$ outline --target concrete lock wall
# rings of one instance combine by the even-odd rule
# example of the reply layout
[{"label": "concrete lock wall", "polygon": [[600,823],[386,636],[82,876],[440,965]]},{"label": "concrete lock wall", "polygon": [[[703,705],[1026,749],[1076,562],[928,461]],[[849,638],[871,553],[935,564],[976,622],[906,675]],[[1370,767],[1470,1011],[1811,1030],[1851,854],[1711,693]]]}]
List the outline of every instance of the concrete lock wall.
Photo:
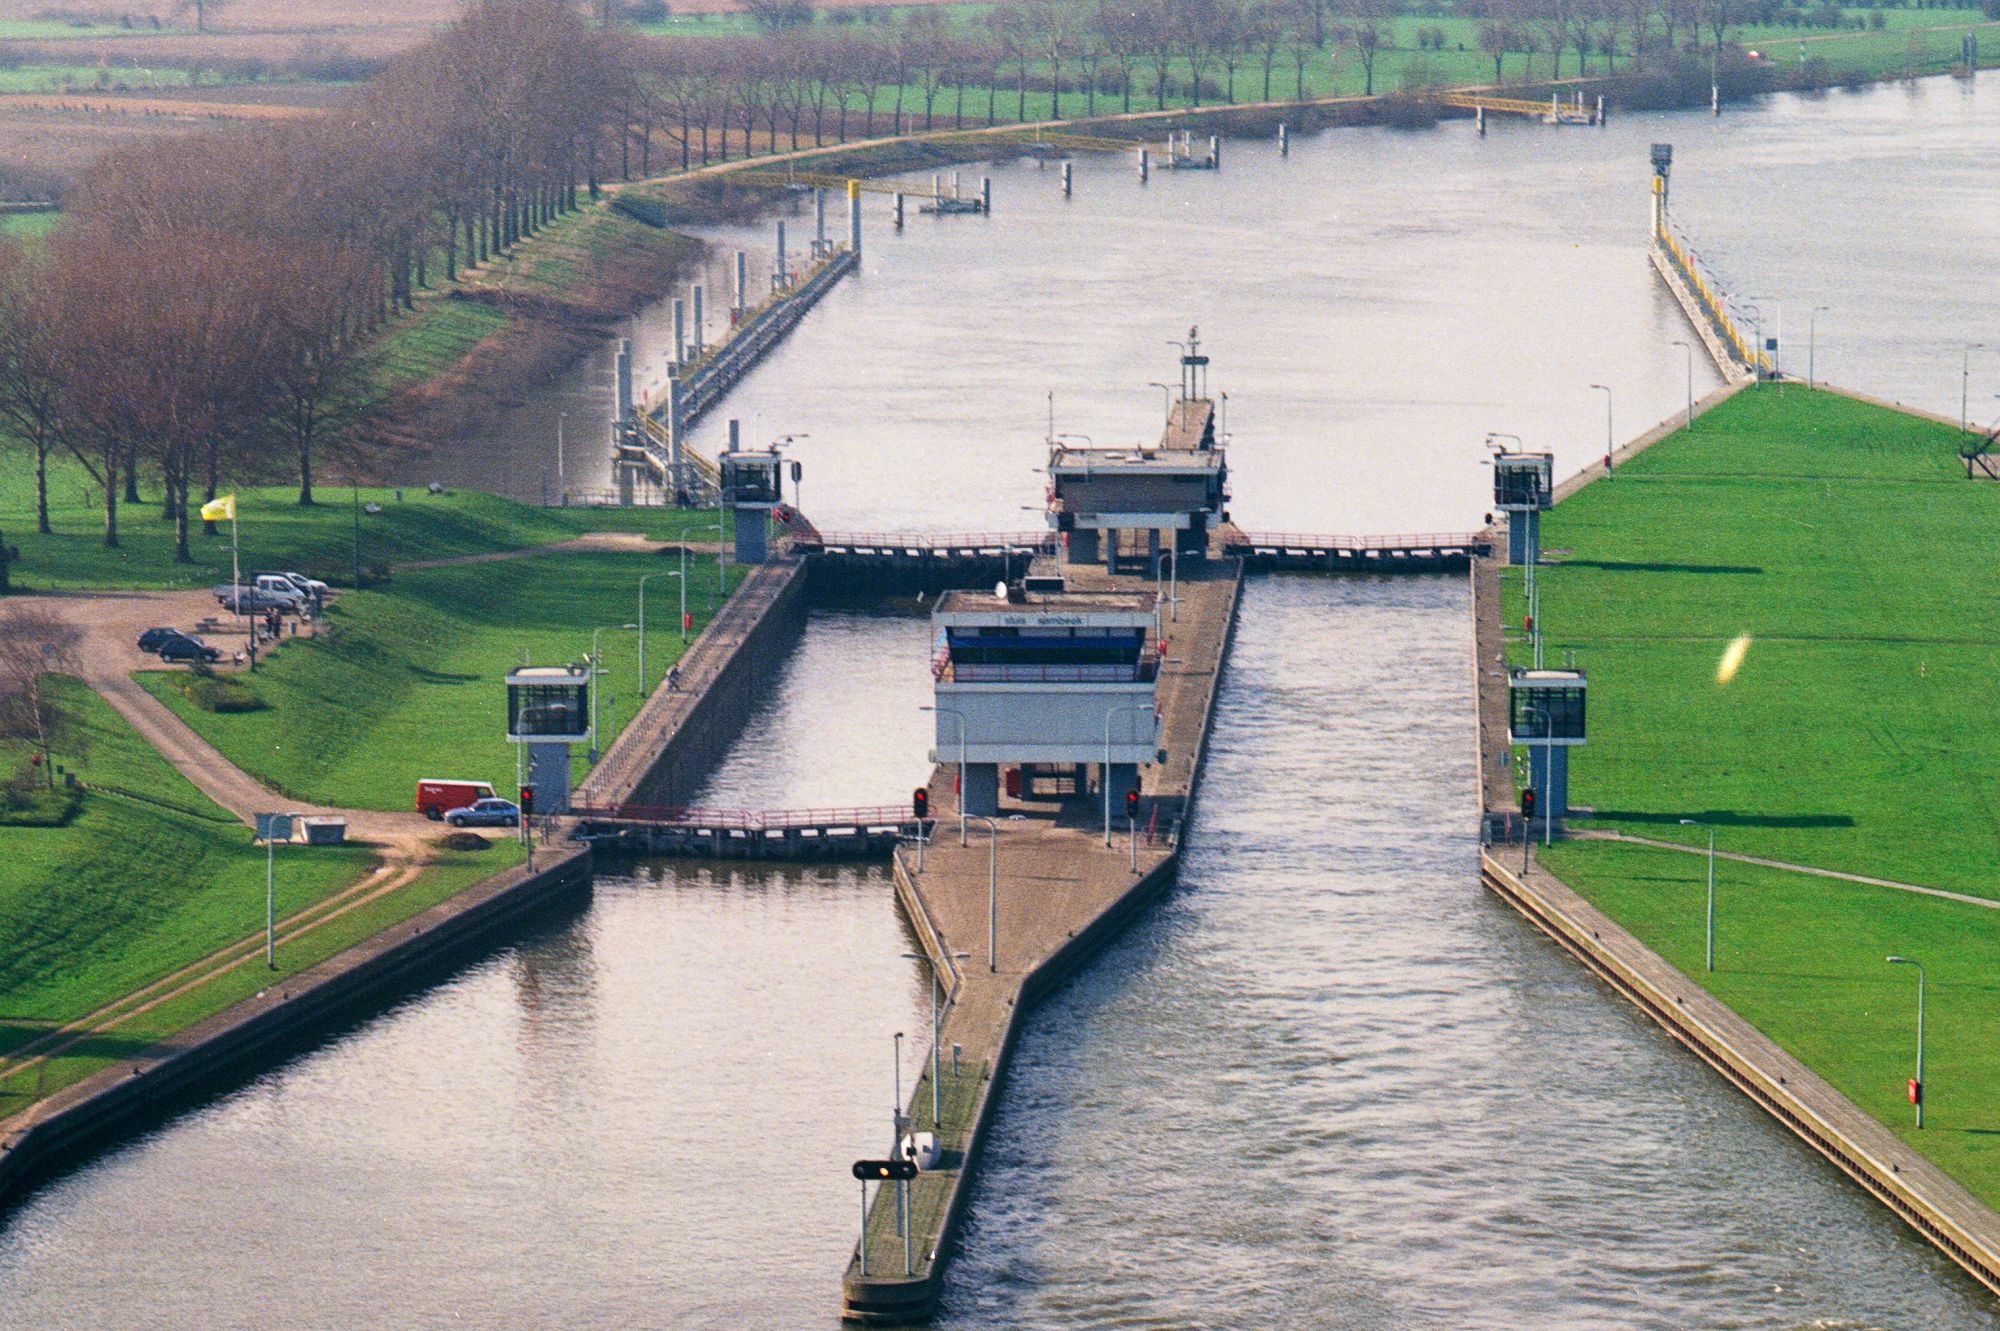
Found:
[{"label": "concrete lock wall", "polygon": [[688,804],[736,739],[754,706],[774,681],[802,633],[807,614],[809,581],[803,566],[784,569],[766,566],[787,581],[767,611],[747,633],[659,751],[629,798],[635,803],[678,806]]},{"label": "concrete lock wall", "polygon": [[1107,715],[1114,708],[1124,709],[1109,717],[1113,761],[1151,761],[1154,753],[1154,685],[1147,681],[1128,684],[1099,686],[940,684],[935,692],[940,710],[936,715],[936,754],[940,763],[956,763],[959,751],[958,713],[963,716],[968,761],[992,762],[1103,762]]}]

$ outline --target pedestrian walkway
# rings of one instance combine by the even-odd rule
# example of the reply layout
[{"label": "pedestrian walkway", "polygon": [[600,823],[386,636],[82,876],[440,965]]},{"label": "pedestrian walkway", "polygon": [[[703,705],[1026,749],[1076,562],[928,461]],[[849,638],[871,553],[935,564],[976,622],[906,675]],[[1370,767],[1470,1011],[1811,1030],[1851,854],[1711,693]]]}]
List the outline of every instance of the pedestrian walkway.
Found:
[{"label": "pedestrian walkway", "polygon": [[[1788,862],[1718,849],[1714,853],[1717,859],[1815,876],[1933,897],[1984,908],[2000,910],[2000,900],[1888,879]],[[1570,839],[1612,841],[1706,857],[1710,853],[1706,847],[1636,836],[1609,830],[1574,830],[1566,834]]]}]

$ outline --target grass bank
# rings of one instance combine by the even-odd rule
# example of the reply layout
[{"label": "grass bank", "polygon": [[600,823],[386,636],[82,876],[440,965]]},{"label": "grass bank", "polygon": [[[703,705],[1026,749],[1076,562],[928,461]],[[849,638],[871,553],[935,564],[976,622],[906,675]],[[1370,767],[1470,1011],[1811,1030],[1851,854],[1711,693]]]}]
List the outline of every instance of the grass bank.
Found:
[{"label": "grass bank", "polygon": [[[2000,657],[2000,610],[1991,593],[2000,544],[2000,486],[1964,479],[1957,429],[1829,393],[1764,387],[1740,394],[1556,508],[1545,520],[1541,615],[1551,660],[1572,652],[1590,676],[1590,740],[1572,755],[1572,800],[1591,809],[1575,825],[1703,846],[1712,824],[1721,849],[2000,899],[2000,744],[1984,701]],[[1573,887],[1986,1200],[2000,1204],[2000,1052],[1989,1032],[2000,975],[2000,910],[1725,860],[1718,865],[1718,970],[1703,971],[1704,856],[1579,839],[1554,846],[1543,862]],[[1915,977],[1884,960],[1893,953],[1922,960],[1930,977],[1927,1128],[1915,1131],[1904,1083],[1914,1072]],[[1725,648],[1746,634],[1751,645],[1732,679],[1718,673]],[[1521,624],[1520,583],[1508,571],[1509,624]]]},{"label": "grass bank", "polygon": [[[655,688],[682,651],[677,580],[679,560],[657,554],[573,553],[404,573],[383,588],[341,597],[330,609],[320,638],[288,643],[242,683],[265,705],[261,710],[223,714],[205,711],[181,691],[188,677],[177,672],[142,674],[141,682],[236,764],[258,779],[299,799],[356,808],[408,810],[418,778],[446,776],[488,780],[511,794],[516,755],[505,740],[503,675],[518,663],[561,664],[584,660],[599,627],[604,674],[599,681],[600,746],[607,747],[644,701],[638,674],[638,633],[621,627],[637,620],[639,578],[647,575],[647,686]],[[689,610],[698,633],[720,605],[715,558],[704,556],[688,560]],[[731,590],[741,581],[742,570],[732,564],[725,575]],[[579,781],[588,770],[580,752],[572,770]]]},{"label": "grass bank", "polygon": [[[0,533],[22,553],[12,572],[16,590],[165,589],[208,586],[229,580],[231,565],[228,525],[212,536],[193,533],[193,564],[174,563],[172,525],[160,519],[156,504],[121,509],[119,549],[107,549],[102,542],[102,514],[88,474],[70,458],[51,459],[51,535],[35,533],[33,473],[19,464],[0,469]],[[381,512],[359,516],[360,557],[366,581],[376,581],[401,563],[490,553],[564,541],[591,532],[636,532],[667,540],[692,531],[715,516],[656,509],[555,509],[529,505],[470,490],[433,496],[422,489],[363,488],[358,493],[358,505],[377,504]],[[353,584],[357,496],[347,487],[322,488],[320,504],[301,508],[291,486],[240,488],[238,528],[243,570],[274,567],[299,571],[344,588]]]}]

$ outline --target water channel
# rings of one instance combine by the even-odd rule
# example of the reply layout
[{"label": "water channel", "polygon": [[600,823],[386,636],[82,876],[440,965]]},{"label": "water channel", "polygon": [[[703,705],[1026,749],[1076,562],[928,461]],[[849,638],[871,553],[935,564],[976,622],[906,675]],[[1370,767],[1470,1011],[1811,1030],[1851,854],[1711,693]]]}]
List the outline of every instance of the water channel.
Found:
[{"label": "water channel", "polygon": [[[1459,579],[1252,582],[1180,887],[1037,1017],[1022,1050],[942,1321],[947,1327],[1905,1327],[1952,1330],[2000,1326],[1992,1300],[1484,892],[1474,876],[1467,600]],[[1643,262],[1645,143],[1673,139],[1681,217],[1718,263],[1798,314],[1823,303],[1821,369],[1846,383],[1956,413],[1960,342],[1979,340],[1996,186],[1974,173],[2000,124],[2000,82],[1781,99],[1754,112],[1615,121],[1606,131],[1337,132],[1298,141],[1287,164],[1261,145],[1236,145],[1224,175],[1131,181],[1125,163],[1085,162],[1071,202],[1029,163],[997,171],[997,216],[874,230],[866,276],[843,287],[731,403],[757,436],[805,431],[806,506],[828,527],[1027,527],[1049,390],[1061,430],[1133,440],[1155,428],[1166,340],[1198,321],[1230,395],[1238,518],[1259,529],[1378,531],[1458,529],[1484,512],[1480,436],[1507,429],[1582,466],[1602,448],[1604,382],[1621,439],[1673,411],[1685,393],[1678,318]],[[880,1147],[892,1098],[891,1034],[925,1026],[925,982],[879,869],[741,871],[654,864],[599,881],[592,900],[423,994],[37,1192],[0,1229],[0,1328],[520,1325],[829,1327],[855,1204],[843,1162]],[[924,770],[925,627],[914,605],[822,613],[708,797],[760,806],[897,800]]]}]

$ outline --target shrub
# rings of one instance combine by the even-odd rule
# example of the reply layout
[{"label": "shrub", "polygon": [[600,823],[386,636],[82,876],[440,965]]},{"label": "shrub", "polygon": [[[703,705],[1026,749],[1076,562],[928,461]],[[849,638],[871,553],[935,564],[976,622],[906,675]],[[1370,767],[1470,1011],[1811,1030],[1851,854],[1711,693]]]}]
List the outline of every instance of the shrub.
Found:
[{"label": "shrub", "polygon": [[0,826],[31,827],[59,827],[67,825],[75,816],[81,806],[83,795],[81,788],[65,786],[50,790],[27,779],[0,786]]},{"label": "shrub", "polygon": [[218,676],[204,669],[190,674],[181,692],[203,710],[219,714],[240,714],[263,710],[268,706],[248,685],[238,679]]}]

